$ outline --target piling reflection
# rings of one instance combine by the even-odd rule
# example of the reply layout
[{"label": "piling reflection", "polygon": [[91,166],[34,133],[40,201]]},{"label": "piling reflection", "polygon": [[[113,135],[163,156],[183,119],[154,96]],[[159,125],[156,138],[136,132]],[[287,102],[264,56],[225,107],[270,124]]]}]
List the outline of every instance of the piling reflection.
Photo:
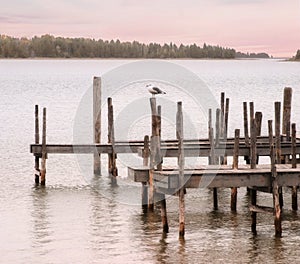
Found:
[{"label": "piling reflection", "polygon": [[51,216],[49,212],[48,193],[47,189],[42,187],[37,187],[32,190],[32,201],[33,205],[31,213],[33,225],[32,231],[32,243],[33,243],[32,247],[38,250],[39,254],[44,255],[48,253],[49,249],[48,245],[52,240],[52,235],[53,231],[51,229]]}]

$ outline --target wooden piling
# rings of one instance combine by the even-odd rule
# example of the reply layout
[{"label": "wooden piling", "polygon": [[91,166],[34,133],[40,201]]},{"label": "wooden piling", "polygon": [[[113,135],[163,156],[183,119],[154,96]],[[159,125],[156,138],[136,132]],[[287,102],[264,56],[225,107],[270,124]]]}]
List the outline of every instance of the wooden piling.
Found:
[{"label": "wooden piling", "polygon": [[151,114],[151,122],[152,132],[150,144],[150,160],[149,181],[149,185],[148,202],[148,206],[149,210],[153,211],[154,209],[154,194],[155,192],[153,178],[153,172],[157,163],[157,156],[159,131],[157,113],[156,99],[157,98],[154,97],[150,98]]},{"label": "wooden piling", "polygon": [[250,149],[251,169],[255,169],[256,168],[257,160],[257,145],[256,147],[257,141],[257,128],[256,121],[255,119],[251,119],[251,128],[250,126],[251,140]]},{"label": "wooden piling", "polygon": [[[236,129],[235,132],[234,146],[233,163],[233,169],[238,169],[239,150],[239,144],[240,130],[238,129]],[[237,204],[237,188],[235,187],[233,188],[231,188],[231,211],[236,212]]]},{"label": "wooden piling", "polygon": [[45,186],[46,178],[46,160],[47,156],[46,149],[46,108],[43,108],[43,119],[42,136],[42,152],[41,169],[41,185],[44,186]]},{"label": "wooden piling", "polygon": [[[216,164],[217,160],[215,154],[214,134],[214,129],[211,127],[210,126],[209,139],[210,145],[210,149],[209,164],[211,165]],[[218,208],[218,195],[217,188],[213,188],[213,204],[214,210],[217,210]]]},{"label": "wooden piling", "polygon": [[218,109],[216,109],[216,115],[215,130],[215,142],[216,148],[219,144],[220,138],[220,115],[221,111],[218,107]]},{"label": "wooden piling", "polygon": [[183,139],[183,120],[182,107],[182,103],[178,101],[177,108],[177,112],[176,121],[178,144],[178,157],[179,179],[179,188],[180,186],[179,193],[179,237],[183,239],[185,232],[185,202],[184,197],[185,189],[184,184],[185,186],[184,177],[184,160]]},{"label": "wooden piling", "polygon": [[[94,143],[99,144],[101,143],[101,78],[99,77],[94,77],[93,82],[93,114],[94,134]],[[94,174],[96,175],[100,175],[101,173],[101,156],[95,149],[94,156]]]},{"label": "wooden piling", "polygon": [[[296,152],[296,125],[294,122],[292,125],[292,168],[296,168],[297,167]],[[293,186],[292,189],[292,209],[295,211],[299,210],[298,209],[297,192],[298,187],[297,186]]]},{"label": "wooden piling", "polygon": [[[144,138],[143,158],[143,166],[149,166],[149,152],[150,154],[149,145],[149,137],[147,134]],[[142,182],[142,207],[143,209],[147,209],[148,207],[148,187],[147,182]]]},{"label": "wooden piling", "polygon": [[251,120],[255,118],[254,113],[254,102],[250,102],[249,105],[250,111],[249,115],[250,113],[250,127],[251,125]]},{"label": "wooden piling", "polygon": [[256,112],[255,115],[256,127],[257,131],[256,134],[257,136],[261,136],[262,119],[262,112]]},{"label": "wooden piling", "polygon": [[272,174],[273,180],[273,192],[274,210],[274,218],[275,232],[275,236],[277,237],[281,237],[282,235],[281,215],[281,207],[280,203],[279,190],[277,178],[277,173],[275,164],[273,164]]},{"label": "wooden piling", "polygon": [[116,164],[117,155],[115,152],[115,146],[114,127],[114,120],[113,109],[112,98],[108,98],[107,100],[108,106],[108,143],[111,144],[112,148],[112,153],[108,154],[108,169],[109,175],[111,178],[111,180],[112,184],[116,184],[117,180],[116,178],[118,175],[118,170]]},{"label": "wooden piling", "polygon": [[223,139],[224,137],[224,126],[225,110],[225,94],[223,91],[221,94],[221,105],[220,103],[221,109],[221,135],[220,135]]},{"label": "wooden piling", "polygon": [[[279,190],[277,178],[276,161],[276,156],[277,150],[275,149],[274,151],[273,133],[272,126],[272,122],[270,119],[268,122],[269,134],[270,152],[271,168],[271,172],[272,178],[271,176],[272,190],[273,196],[274,216],[275,236],[277,237],[281,237],[282,233],[281,220],[281,207],[280,203]],[[275,148],[276,146],[276,141],[275,143]],[[276,122],[275,125],[276,126]]]},{"label": "wooden piling", "polygon": [[[39,109],[38,105],[35,105],[35,144],[39,144],[39,137],[40,139],[39,130]],[[35,184],[38,185],[39,183],[40,176],[39,161],[39,156],[37,155],[35,155]]]},{"label": "wooden piling", "polygon": [[[281,144],[280,123],[280,116],[281,102],[275,102],[275,162],[276,164],[280,164],[281,162]],[[283,207],[283,196],[282,187],[279,187],[279,197],[281,208]]]},{"label": "wooden piling", "polygon": [[285,136],[290,129],[289,128],[289,127],[291,123],[291,114],[292,96],[292,88],[288,87],[285,87],[284,90],[283,106],[283,110],[282,129],[282,134],[285,134]]},{"label": "wooden piling", "polygon": [[[256,122],[254,118],[254,110],[253,103],[251,104],[250,102],[250,131],[251,135],[250,150],[250,154],[251,164],[250,162],[251,169],[255,169],[256,167],[257,160],[256,156],[257,150],[256,151],[257,145],[256,147],[257,139],[256,135],[257,133],[257,129]],[[257,233],[256,228],[257,216],[257,212],[253,211],[251,213],[251,230],[254,235],[258,234]],[[257,203],[257,190],[253,189],[249,189],[250,193],[251,205],[256,207]]]},{"label": "wooden piling", "polygon": [[243,108],[244,124],[244,131],[245,143],[248,148],[250,145],[249,136],[249,132],[248,115],[247,106],[247,102],[243,102]]}]

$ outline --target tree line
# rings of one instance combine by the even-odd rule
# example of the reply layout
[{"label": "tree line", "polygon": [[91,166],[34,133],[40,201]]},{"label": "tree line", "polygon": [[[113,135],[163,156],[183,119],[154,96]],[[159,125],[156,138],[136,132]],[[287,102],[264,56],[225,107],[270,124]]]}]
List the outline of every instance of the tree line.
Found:
[{"label": "tree line", "polygon": [[297,50],[296,54],[293,58],[293,59],[298,61],[299,60],[300,62],[300,49],[298,50]]},{"label": "tree line", "polygon": [[137,41],[129,42],[122,42],[119,40],[111,40],[109,41],[100,39],[98,40],[87,38],[72,38],[56,37],[48,34],[40,37],[26,38],[18,38],[4,35],[0,35],[0,58],[32,58],[37,57],[60,58],[205,58],[232,59],[237,57],[250,57],[255,55],[239,53],[236,52],[235,49],[209,45],[205,44],[201,47],[195,44],[189,45],[180,44],[179,46],[173,43],[166,44],[162,45],[157,43],[144,44]]}]

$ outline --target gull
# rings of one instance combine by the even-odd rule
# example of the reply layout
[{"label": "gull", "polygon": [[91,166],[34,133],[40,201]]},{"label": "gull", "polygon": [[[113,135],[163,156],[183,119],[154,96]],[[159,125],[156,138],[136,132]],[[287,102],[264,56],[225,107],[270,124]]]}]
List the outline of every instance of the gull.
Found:
[{"label": "gull", "polygon": [[159,88],[152,85],[153,84],[148,84],[147,83],[146,88],[148,88],[148,90],[152,95],[152,97],[155,97],[156,94],[167,94]]}]

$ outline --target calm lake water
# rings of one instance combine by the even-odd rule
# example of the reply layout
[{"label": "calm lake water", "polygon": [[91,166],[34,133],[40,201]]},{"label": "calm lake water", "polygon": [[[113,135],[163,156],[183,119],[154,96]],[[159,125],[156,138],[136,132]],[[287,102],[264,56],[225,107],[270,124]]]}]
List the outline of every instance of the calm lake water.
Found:
[{"label": "calm lake water", "polygon": [[[34,187],[34,158],[29,152],[29,146],[34,140],[34,105],[39,104],[48,108],[48,129],[47,142],[52,143],[74,143],[74,123],[78,115],[78,106],[91,86],[93,76],[100,76],[119,66],[132,62],[124,60],[0,60],[0,83],[1,87],[0,116],[0,263],[7,263],[210,263],[286,263],[298,261],[300,254],[300,214],[291,211],[290,192],[286,189],[284,195],[285,201],[283,219],[283,236],[280,240],[274,237],[273,217],[269,215],[258,215],[258,234],[255,238],[250,232],[250,215],[248,211],[248,197],[244,188],[238,190],[238,207],[236,215],[230,212],[230,190],[224,189],[219,191],[219,211],[213,211],[212,194],[210,190],[187,190],[186,201],[186,236],[184,241],[178,240],[178,198],[172,197],[168,198],[167,203],[170,231],[166,236],[162,235],[159,209],[153,213],[143,214],[140,203],[140,186],[132,183],[126,179],[125,161],[119,163],[121,179],[117,188],[111,187],[105,174],[100,178],[91,179],[80,163],[81,158],[75,155],[49,155],[47,162],[47,188],[38,188]],[[267,119],[273,119],[274,101],[282,101],[282,91],[285,86],[293,87],[293,106],[292,120],[297,123],[300,119],[300,63],[285,62],[274,60],[241,60],[229,61],[207,60],[175,60],[171,63],[183,66],[200,77],[217,101],[222,90],[230,99],[229,132],[231,136],[235,128],[242,128],[242,101],[254,101],[256,110],[263,112],[263,132],[267,129]],[[131,92],[119,92],[119,97],[116,96],[116,113],[122,113],[122,101],[127,102],[133,99]],[[131,129],[128,137],[139,138],[150,127],[146,121],[146,125]],[[271,195],[259,194],[258,203],[271,206],[272,202]],[[173,138],[174,130],[164,129],[165,137]],[[92,159],[88,157],[86,170],[92,170]],[[195,121],[202,125],[201,131],[205,131],[206,120]],[[187,110],[193,112],[193,105],[183,102]],[[167,91],[169,96],[179,97],[180,93]],[[91,181],[96,181],[100,188],[94,188]],[[172,126],[172,121],[165,120],[166,126]],[[106,140],[105,131],[101,137]]]}]

